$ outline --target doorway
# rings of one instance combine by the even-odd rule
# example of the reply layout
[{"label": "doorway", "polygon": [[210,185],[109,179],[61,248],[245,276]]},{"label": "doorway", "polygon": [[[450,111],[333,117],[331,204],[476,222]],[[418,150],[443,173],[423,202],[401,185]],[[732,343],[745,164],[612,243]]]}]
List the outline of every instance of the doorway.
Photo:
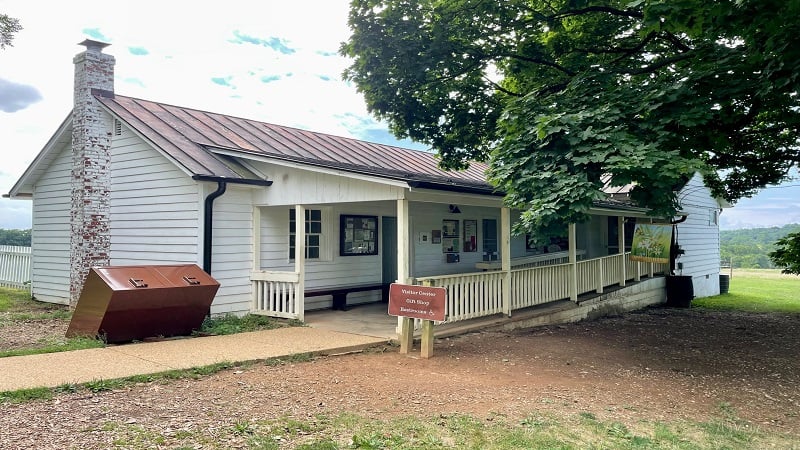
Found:
[{"label": "doorway", "polygon": [[[382,216],[381,238],[382,272],[382,281],[385,286],[395,282],[397,278],[397,217]],[[384,289],[384,301],[388,301],[388,289]]]}]

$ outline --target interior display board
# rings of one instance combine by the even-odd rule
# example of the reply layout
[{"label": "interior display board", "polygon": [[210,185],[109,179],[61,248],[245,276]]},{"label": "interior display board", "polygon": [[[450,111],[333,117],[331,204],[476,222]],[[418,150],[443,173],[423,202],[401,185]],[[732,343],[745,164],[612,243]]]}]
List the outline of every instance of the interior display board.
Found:
[{"label": "interior display board", "polygon": [[340,256],[373,255],[378,255],[378,216],[340,215]]}]

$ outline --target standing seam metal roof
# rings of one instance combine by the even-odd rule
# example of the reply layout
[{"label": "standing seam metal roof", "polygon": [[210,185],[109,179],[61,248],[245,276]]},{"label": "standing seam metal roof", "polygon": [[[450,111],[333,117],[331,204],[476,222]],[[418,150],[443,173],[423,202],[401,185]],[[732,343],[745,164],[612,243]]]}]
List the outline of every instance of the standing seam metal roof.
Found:
[{"label": "standing seam metal roof", "polygon": [[170,105],[118,95],[96,95],[97,99],[115,115],[182,165],[193,174],[232,178],[243,178],[212,152],[214,148],[237,151],[256,156],[269,157],[396,179],[452,186],[463,186],[489,192],[494,189],[486,180],[485,173],[487,166],[483,163],[474,163],[465,171],[445,171],[439,168],[435,155],[430,153],[261,122],[253,120]]}]

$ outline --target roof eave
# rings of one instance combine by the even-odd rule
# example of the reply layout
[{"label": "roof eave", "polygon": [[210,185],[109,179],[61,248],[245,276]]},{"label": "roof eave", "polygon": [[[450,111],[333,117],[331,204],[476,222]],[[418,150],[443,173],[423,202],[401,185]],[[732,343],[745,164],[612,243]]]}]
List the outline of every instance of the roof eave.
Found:
[{"label": "roof eave", "polygon": [[57,151],[58,143],[66,132],[71,138],[72,118],[73,114],[71,111],[35,158],[12,187],[7,194],[8,198],[28,198],[32,196],[32,188],[38,179],[35,175],[42,164],[49,163],[48,159],[54,151]]}]

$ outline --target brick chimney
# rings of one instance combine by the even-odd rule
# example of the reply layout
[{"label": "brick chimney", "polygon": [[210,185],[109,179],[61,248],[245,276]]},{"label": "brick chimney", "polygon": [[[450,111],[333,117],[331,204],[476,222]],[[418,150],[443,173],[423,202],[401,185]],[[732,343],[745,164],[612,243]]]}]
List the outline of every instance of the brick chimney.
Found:
[{"label": "brick chimney", "polygon": [[73,58],[75,67],[72,148],[71,195],[70,223],[71,227],[70,252],[70,305],[74,307],[80,295],[86,277],[91,267],[110,265],[109,204],[110,180],[110,149],[113,123],[111,117],[103,111],[94,94],[109,96],[113,94],[115,57],[101,53],[108,44],[87,39],[78,45],[86,46],[86,50]]}]

